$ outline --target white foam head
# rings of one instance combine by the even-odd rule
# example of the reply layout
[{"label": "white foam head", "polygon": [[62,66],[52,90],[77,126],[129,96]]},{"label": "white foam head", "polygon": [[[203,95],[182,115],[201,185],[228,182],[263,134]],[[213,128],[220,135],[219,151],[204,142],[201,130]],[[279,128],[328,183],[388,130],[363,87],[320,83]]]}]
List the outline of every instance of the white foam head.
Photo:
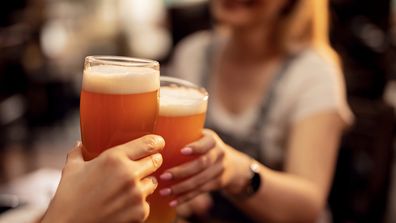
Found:
[{"label": "white foam head", "polygon": [[198,89],[174,86],[166,86],[160,88],[160,115],[165,116],[185,116],[198,114],[206,112],[207,106],[207,101],[208,97],[207,94]]},{"label": "white foam head", "polygon": [[98,93],[119,94],[128,94],[150,92],[159,89],[159,71],[155,69],[147,67],[133,67],[113,65],[95,65],[97,66],[92,66],[85,69],[84,72],[82,84],[82,89],[86,91]]}]

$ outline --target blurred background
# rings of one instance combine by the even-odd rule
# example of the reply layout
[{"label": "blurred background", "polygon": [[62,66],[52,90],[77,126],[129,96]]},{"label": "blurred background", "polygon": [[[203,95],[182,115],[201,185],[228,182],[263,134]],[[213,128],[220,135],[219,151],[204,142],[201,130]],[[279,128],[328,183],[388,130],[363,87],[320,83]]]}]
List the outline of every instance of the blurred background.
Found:
[{"label": "blurred background", "polygon": [[[210,29],[211,21],[207,0],[16,0],[4,2],[0,8],[0,202],[13,206],[31,202],[45,206],[56,185],[67,152],[80,137],[79,126],[79,96],[84,56],[89,55],[107,54],[149,58],[160,61],[162,75],[166,73],[175,45],[187,35],[199,30]],[[343,62],[349,102],[356,117],[356,124],[344,137],[341,145],[335,178],[329,200],[334,222],[396,222],[396,142],[395,138],[396,78],[396,0],[331,0],[331,39]],[[8,211],[0,215],[0,222],[13,222]],[[40,212],[35,210],[24,211],[26,219]],[[33,193],[37,194],[34,199],[24,195]],[[23,194],[18,197],[7,196],[10,194]],[[5,204],[0,211],[8,210]]]}]

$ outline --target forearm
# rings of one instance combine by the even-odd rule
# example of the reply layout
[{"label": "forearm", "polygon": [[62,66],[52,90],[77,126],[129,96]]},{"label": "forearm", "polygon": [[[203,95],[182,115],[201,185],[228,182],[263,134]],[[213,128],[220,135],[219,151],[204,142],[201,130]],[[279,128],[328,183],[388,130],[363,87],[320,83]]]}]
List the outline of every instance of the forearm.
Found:
[{"label": "forearm", "polygon": [[258,192],[251,198],[243,202],[238,202],[241,208],[248,214],[257,219],[264,219],[270,222],[315,222],[323,210],[326,204],[328,192],[330,187],[337,155],[339,140],[345,125],[337,114],[330,112],[314,116],[298,123],[293,127],[288,141],[287,152],[284,165],[286,172],[280,172],[274,171],[260,164],[260,172],[262,179],[262,184]]},{"label": "forearm", "polygon": [[262,177],[262,184],[258,192],[251,197],[245,200],[234,200],[235,204],[241,208],[245,213],[249,215],[258,222],[315,222],[324,207],[323,193],[313,183],[298,176],[296,176],[271,170],[260,164],[260,173]]}]

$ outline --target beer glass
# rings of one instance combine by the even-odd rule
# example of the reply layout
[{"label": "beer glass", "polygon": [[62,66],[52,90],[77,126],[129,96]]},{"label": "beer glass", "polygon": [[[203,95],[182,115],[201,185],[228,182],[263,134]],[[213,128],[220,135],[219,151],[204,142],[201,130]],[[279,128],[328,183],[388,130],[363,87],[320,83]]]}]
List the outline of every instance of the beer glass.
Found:
[{"label": "beer glass", "polygon": [[80,102],[80,117],[81,135],[84,148],[82,152],[85,160],[90,160],[96,157],[103,151],[109,148],[132,140],[153,132],[155,121],[158,115],[159,105],[158,96],[159,84],[159,63],[151,60],[123,57],[113,56],[88,56],[85,59]]},{"label": "beer glass", "polygon": [[[181,155],[180,149],[192,142],[197,140],[202,137],[202,131],[204,124],[207,107],[208,95],[205,89],[199,87],[187,81],[169,77],[161,77],[160,80],[161,85],[160,90],[160,109],[158,118],[155,126],[154,133],[160,135],[165,139],[166,145],[162,152],[163,158],[163,163],[159,170],[154,175],[158,178],[166,170],[173,167],[193,159],[196,157]],[[154,194],[149,196],[148,200],[150,204],[150,214],[146,223],[169,223],[174,221],[176,217],[175,210],[169,206],[169,202],[175,197],[163,197],[158,192],[162,189],[171,186],[176,181],[166,182],[159,180],[159,184]]]}]

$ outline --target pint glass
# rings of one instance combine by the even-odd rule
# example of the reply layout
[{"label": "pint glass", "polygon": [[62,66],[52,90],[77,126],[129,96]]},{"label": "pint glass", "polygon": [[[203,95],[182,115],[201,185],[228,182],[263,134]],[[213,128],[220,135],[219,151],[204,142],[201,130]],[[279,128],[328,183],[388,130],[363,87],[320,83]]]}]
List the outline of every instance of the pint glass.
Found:
[{"label": "pint glass", "polygon": [[155,61],[125,57],[105,56],[88,56],[85,60],[80,103],[80,117],[81,135],[84,148],[82,152],[85,160],[93,159],[103,151],[109,148],[129,141],[153,132],[155,121],[158,115],[159,103],[158,99],[159,81],[159,63]]},{"label": "pint glass", "polygon": [[[165,139],[166,145],[162,152],[163,158],[163,163],[160,169],[154,175],[158,178],[165,170],[191,160],[195,157],[185,156],[180,153],[180,149],[188,144],[201,138],[204,124],[207,107],[208,95],[205,89],[200,88],[189,82],[175,78],[165,77],[160,77],[161,84],[160,91],[160,110],[158,119],[155,126],[154,133],[160,135]],[[176,181],[166,182],[159,180],[159,185],[153,195],[149,196],[148,200],[150,204],[150,214],[147,223],[169,223],[174,221],[176,217],[175,210],[169,206],[169,202],[175,198],[171,197],[163,197],[158,193],[162,189],[171,186]]]}]

